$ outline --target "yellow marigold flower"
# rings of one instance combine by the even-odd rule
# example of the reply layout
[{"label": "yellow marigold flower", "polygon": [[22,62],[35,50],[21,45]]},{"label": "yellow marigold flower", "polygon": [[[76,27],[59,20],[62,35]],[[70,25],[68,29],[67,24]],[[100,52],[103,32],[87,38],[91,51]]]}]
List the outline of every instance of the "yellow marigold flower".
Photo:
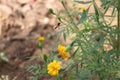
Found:
[{"label": "yellow marigold flower", "polygon": [[55,60],[53,62],[49,63],[47,68],[48,70],[48,74],[52,76],[57,76],[61,67],[60,64],[60,62]]},{"label": "yellow marigold flower", "polygon": [[46,39],[44,37],[40,37],[39,36],[38,41],[44,41]]},{"label": "yellow marigold flower", "polygon": [[83,12],[87,9],[83,7],[82,9],[81,7],[82,12]]},{"label": "yellow marigold flower", "polygon": [[59,54],[60,54],[62,58],[67,59],[71,56],[69,54],[66,50],[68,49],[64,46],[60,45],[58,45],[58,48],[57,48],[59,52]]}]

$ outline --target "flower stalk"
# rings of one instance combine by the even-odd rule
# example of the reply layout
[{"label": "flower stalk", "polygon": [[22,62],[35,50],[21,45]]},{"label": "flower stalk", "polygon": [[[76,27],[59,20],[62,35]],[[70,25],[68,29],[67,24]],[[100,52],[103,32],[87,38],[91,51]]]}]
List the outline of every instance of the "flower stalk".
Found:
[{"label": "flower stalk", "polygon": [[120,0],[118,0],[118,5],[117,9],[118,15],[117,14],[118,19],[117,17],[118,21],[117,19],[118,24],[117,25],[118,27],[117,28],[118,32],[117,37],[117,50],[120,50]]},{"label": "flower stalk", "polygon": [[38,40],[38,45],[41,51],[42,51],[44,45],[43,41],[46,39],[43,37],[39,37]]}]

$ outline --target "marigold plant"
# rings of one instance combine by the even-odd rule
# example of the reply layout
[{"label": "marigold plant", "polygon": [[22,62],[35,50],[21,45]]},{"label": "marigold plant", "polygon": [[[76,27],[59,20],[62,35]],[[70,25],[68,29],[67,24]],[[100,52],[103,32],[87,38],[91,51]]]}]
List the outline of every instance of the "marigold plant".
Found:
[{"label": "marigold plant", "polygon": [[[64,38],[65,42],[68,37],[69,36],[73,35],[70,44],[68,44],[69,46],[58,45],[59,41],[55,47],[57,46],[57,48],[53,48],[53,49],[52,53],[47,56],[44,56],[45,64],[47,67],[48,72],[45,72],[52,76],[56,76],[54,80],[120,80],[120,0],[115,0],[117,1],[111,0],[74,0],[74,1],[79,3],[74,3],[72,7],[69,7],[72,5],[67,4],[68,2],[73,0],[62,0],[61,2],[64,8],[64,10],[63,10],[58,13],[57,13],[51,9],[50,10],[51,13],[57,16],[58,19],[63,28],[61,28],[59,32],[60,36],[58,36],[59,38],[62,33]],[[79,7],[77,6],[78,4],[88,6],[84,9],[83,6]],[[57,50],[62,58],[58,57],[58,54],[54,54],[56,53]],[[60,62],[56,61],[57,60],[61,61],[62,65],[62,69],[61,70]],[[113,25],[113,21],[117,21],[117,25],[115,22]],[[68,53],[69,49],[71,49],[70,54]],[[101,4],[100,6],[98,3],[99,1]],[[79,10],[81,9],[82,11]]]}]

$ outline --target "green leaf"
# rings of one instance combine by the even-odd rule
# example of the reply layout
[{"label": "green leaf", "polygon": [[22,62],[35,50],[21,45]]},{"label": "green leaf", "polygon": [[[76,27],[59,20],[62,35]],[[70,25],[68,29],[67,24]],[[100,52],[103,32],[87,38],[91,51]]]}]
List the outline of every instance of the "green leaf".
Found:
[{"label": "green leaf", "polygon": [[94,6],[93,4],[95,12],[95,17],[97,22],[100,23],[99,20],[99,12],[97,4],[94,2]]},{"label": "green leaf", "polygon": [[100,41],[95,44],[93,49],[91,50],[93,51],[97,49],[103,44],[105,35],[101,35],[99,36],[100,40]]},{"label": "green leaf", "polygon": [[54,9],[49,9],[49,11],[50,13],[55,15],[54,11],[52,10]]},{"label": "green leaf", "polygon": [[43,48],[43,44],[44,46],[43,42],[39,42],[38,45],[41,51]]},{"label": "green leaf", "polygon": [[66,41],[66,33],[63,33],[64,40]]},{"label": "green leaf", "polygon": [[8,62],[9,60],[5,53],[3,52],[0,53],[0,58],[5,61]]},{"label": "green leaf", "polygon": [[105,15],[108,10],[109,10],[110,6],[111,5],[107,5],[104,12]]},{"label": "green leaf", "polygon": [[79,80],[92,80],[91,70],[79,70],[79,75],[78,73],[79,77],[78,75]]},{"label": "green leaf", "polygon": [[79,46],[74,52],[72,56],[73,58],[79,49]]},{"label": "green leaf", "polygon": [[79,24],[84,22],[87,18],[87,17],[89,10],[90,6],[84,11],[83,12],[81,15],[81,17],[77,24],[79,25]]},{"label": "green leaf", "polygon": [[93,2],[91,1],[84,1],[80,0],[82,1],[78,0],[73,0],[76,2],[83,4],[87,4]]},{"label": "green leaf", "polygon": [[44,54],[44,61],[47,62],[47,57],[48,59],[47,55]]},{"label": "green leaf", "polygon": [[116,78],[113,80],[120,80],[120,78]]},{"label": "green leaf", "polygon": [[116,10],[115,9],[117,8],[114,7],[112,11],[111,16],[113,16]]}]

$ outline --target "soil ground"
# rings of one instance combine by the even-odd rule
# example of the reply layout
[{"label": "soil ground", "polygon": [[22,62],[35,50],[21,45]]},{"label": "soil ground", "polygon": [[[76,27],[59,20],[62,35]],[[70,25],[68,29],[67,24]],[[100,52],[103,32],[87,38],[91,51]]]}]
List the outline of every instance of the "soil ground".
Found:
[{"label": "soil ground", "polygon": [[[57,1],[55,0],[0,0],[0,52],[4,52],[8,58],[10,62],[6,62],[1,59],[0,60],[0,76],[3,75],[7,75],[9,80],[13,80],[13,78],[16,78],[16,80],[29,80],[28,78],[31,74],[27,72],[26,73],[25,66],[30,65],[34,63],[37,63],[41,65],[43,64],[42,60],[34,60],[30,61],[30,57],[33,56],[37,56],[41,54],[42,54],[38,46],[38,42],[37,39],[39,36],[43,36],[46,38],[44,42],[44,53],[49,53],[49,46],[53,44],[55,39],[55,37],[51,36],[48,37],[48,35],[51,35],[54,31],[53,26],[55,26],[57,24],[57,20],[54,16],[49,13],[49,8],[57,9],[57,7],[60,7],[60,4],[58,0]],[[39,80],[47,80],[48,76],[47,78],[42,77],[41,79],[41,76]],[[0,80],[2,80],[2,78],[0,78]]]}]

